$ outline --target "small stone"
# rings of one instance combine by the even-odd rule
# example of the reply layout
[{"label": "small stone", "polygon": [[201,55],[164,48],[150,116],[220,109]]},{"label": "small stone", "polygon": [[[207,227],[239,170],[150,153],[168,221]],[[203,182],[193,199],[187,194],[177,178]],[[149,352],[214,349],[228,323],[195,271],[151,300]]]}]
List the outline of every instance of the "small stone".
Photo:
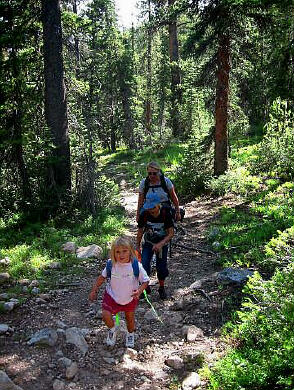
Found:
[{"label": "small stone", "polygon": [[65,388],[65,383],[62,381],[58,379],[55,379],[53,383],[53,390],[64,390]]},{"label": "small stone", "polygon": [[28,286],[30,284],[30,280],[28,279],[20,279],[19,281],[18,279],[18,284],[20,284],[22,286]]},{"label": "small stone", "polygon": [[51,262],[50,264],[49,262],[48,268],[51,269],[61,269],[62,267],[60,262]]},{"label": "small stone", "polygon": [[70,241],[65,243],[61,246],[61,250],[62,250],[69,253],[75,253],[76,251],[76,244],[73,242]]},{"label": "small stone", "polygon": [[193,389],[201,385],[201,380],[199,375],[195,372],[190,372],[183,381],[182,384],[182,389],[184,390],[188,390]]},{"label": "small stone", "polygon": [[9,326],[6,324],[0,324],[0,334],[4,334],[5,333],[9,330]]},{"label": "small stone", "polygon": [[137,351],[131,348],[128,348],[126,349],[124,354],[128,356],[132,359],[135,359],[137,357],[138,353]]},{"label": "small stone", "polygon": [[36,287],[40,286],[38,285],[40,284],[38,280],[33,280],[29,285],[30,288]]},{"label": "small stone", "polygon": [[188,342],[192,342],[196,340],[197,339],[202,339],[204,336],[202,329],[199,328],[194,325],[184,325],[182,329],[182,333],[185,337],[186,335],[186,339]]},{"label": "small stone", "polygon": [[6,273],[0,273],[0,285],[5,283],[9,281],[11,277],[9,273],[5,272]]},{"label": "small stone", "polygon": [[62,357],[58,359],[58,363],[63,366],[66,367],[70,367],[72,363],[73,363],[71,359],[64,357]]},{"label": "small stone", "polygon": [[67,379],[71,379],[77,374],[78,370],[78,366],[76,362],[72,362],[72,364],[68,367],[66,369],[66,377]]},{"label": "small stone", "polygon": [[5,312],[9,312],[13,310],[15,306],[16,306],[14,302],[4,302],[3,307],[3,308]]},{"label": "small stone", "polygon": [[6,257],[0,260],[0,265],[6,266],[10,264],[11,262],[10,258],[8,257]]},{"label": "small stone", "polygon": [[182,369],[184,367],[184,363],[182,358],[178,356],[171,356],[167,358],[165,362],[168,366],[173,368],[176,369]]}]

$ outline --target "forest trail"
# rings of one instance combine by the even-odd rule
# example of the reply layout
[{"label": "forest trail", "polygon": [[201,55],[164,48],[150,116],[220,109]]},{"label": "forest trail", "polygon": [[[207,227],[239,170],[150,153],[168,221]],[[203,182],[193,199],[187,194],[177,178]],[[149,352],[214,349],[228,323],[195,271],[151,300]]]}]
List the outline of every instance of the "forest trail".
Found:
[{"label": "forest trail", "polygon": [[[26,302],[15,311],[5,315],[3,321],[14,329],[13,336],[1,338],[1,349],[0,366],[22,390],[51,390],[53,382],[59,379],[57,390],[108,390],[115,389],[136,390],[175,390],[191,372],[196,372],[204,361],[209,364],[216,360],[223,348],[219,338],[219,329],[225,319],[224,292],[219,289],[215,280],[218,269],[216,255],[210,251],[203,235],[225,199],[201,199],[185,204],[186,215],[182,226],[186,232],[177,234],[173,241],[172,258],[168,260],[170,275],[167,281],[168,300],[162,302],[158,296],[155,273],[150,281],[152,291],[150,298],[163,323],[159,322],[154,316],[147,302],[141,299],[136,315],[137,331],[134,351],[124,348],[124,322],[121,318],[121,331],[116,345],[112,348],[105,346],[106,328],[102,322],[100,309],[102,294],[100,289],[97,305],[89,305],[88,294],[97,275],[105,264],[105,260],[84,263],[84,273],[78,277],[73,275],[61,275],[56,288],[49,291],[46,301],[36,298]],[[134,238],[136,229],[135,218],[137,195],[134,189],[128,187],[125,179],[122,175],[119,179],[121,191],[121,203],[125,208],[130,221],[128,234]],[[28,337],[37,331],[46,327],[54,328],[58,333],[58,343],[53,347],[41,348],[27,345]],[[89,349],[87,354],[81,353],[74,345],[66,343],[64,335],[66,328],[75,327],[83,330]],[[62,362],[63,356],[77,362],[78,368],[77,374],[71,379],[65,379],[65,369]],[[198,378],[195,374],[188,379],[193,385],[184,389],[194,388],[205,389],[205,382],[198,383]],[[187,341],[185,334],[188,331],[192,341]]]}]

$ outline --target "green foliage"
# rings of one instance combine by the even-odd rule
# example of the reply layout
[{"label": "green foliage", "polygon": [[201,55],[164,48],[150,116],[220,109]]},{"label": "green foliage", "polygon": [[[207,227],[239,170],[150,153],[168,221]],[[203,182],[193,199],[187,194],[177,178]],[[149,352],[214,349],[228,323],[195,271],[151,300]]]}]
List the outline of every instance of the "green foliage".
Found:
[{"label": "green foliage", "polygon": [[223,195],[227,193],[233,193],[242,195],[247,196],[255,193],[260,190],[261,184],[261,180],[259,177],[251,175],[249,171],[244,167],[239,167],[234,170],[229,170],[225,175],[221,175],[217,178],[212,178],[209,182],[209,187],[212,193],[216,194]]},{"label": "green foliage", "polygon": [[233,208],[224,207],[220,212],[220,217],[217,222],[217,234],[212,234],[213,228],[209,235],[211,242],[218,241],[221,254],[219,261],[225,265],[258,266],[269,271],[278,266],[283,266],[286,256],[279,262],[278,257],[272,258],[270,248],[281,241],[287,242],[292,227],[294,223],[294,204],[292,194],[293,183],[287,183],[273,188],[269,182],[268,190],[259,193],[256,200],[242,204]]},{"label": "green foliage", "polygon": [[203,108],[204,101],[198,100],[198,112],[197,114],[199,127],[195,131],[194,135],[190,137],[187,149],[186,149],[180,166],[178,167],[175,179],[175,185],[180,196],[188,199],[206,190],[206,183],[212,175],[213,160],[211,146],[212,145],[213,129],[211,126],[211,118],[208,112]]},{"label": "green foliage", "polygon": [[283,390],[293,389],[294,385],[293,371],[294,367],[292,356],[294,351],[294,338],[293,334],[294,318],[293,292],[294,288],[294,268],[292,255],[291,264],[282,270],[277,270],[271,280],[263,281],[257,273],[247,284],[244,290],[247,297],[238,313],[237,321],[230,325],[231,329],[230,336],[238,340],[239,347],[230,351],[212,370],[210,374],[211,384],[210,388],[216,390],[224,389],[228,390],[245,389],[267,389],[271,388]]},{"label": "green foliage", "polygon": [[37,223],[31,224],[27,223],[23,229],[17,229],[17,223],[10,221],[6,224],[2,219],[1,222],[0,258],[8,256],[11,262],[6,269],[14,279],[25,278],[36,278],[45,277],[45,271],[52,262],[56,261],[60,262],[64,272],[75,264],[79,263],[75,256],[69,255],[60,250],[61,245],[67,241],[71,241],[75,242],[77,246],[86,246],[94,243],[100,245],[104,250],[106,255],[106,247],[113,238],[123,232],[125,223],[123,210],[118,207],[113,208],[104,208],[96,217],[90,216],[82,216],[79,211],[77,216],[73,214],[72,219],[66,222],[68,223],[58,224],[53,220],[46,224]]},{"label": "green foliage", "polygon": [[282,178],[285,180],[291,180],[294,176],[294,129],[293,112],[290,110],[287,102],[280,99],[277,99],[272,105],[270,113],[270,118],[265,127],[266,131],[264,138],[260,144],[259,155],[255,165],[253,163],[253,171],[258,172],[269,172],[271,176],[277,176]]},{"label": "green foliage", "polygon": [[118,173],[119,175],[124,174],[128,183],[137,186],[142,178],[146,177],[146,167],[148,162],[153,161],[157,161],[166,175],[173,180],[177,174],[177,169],[181,166],[183,157],[187,146],[183,144],[170,143],[158,149],[148,147],[143,149],[140,151],[120,150],[115,153],[109,153],[99,157],[102,165],[101,169],[110,174]]}]

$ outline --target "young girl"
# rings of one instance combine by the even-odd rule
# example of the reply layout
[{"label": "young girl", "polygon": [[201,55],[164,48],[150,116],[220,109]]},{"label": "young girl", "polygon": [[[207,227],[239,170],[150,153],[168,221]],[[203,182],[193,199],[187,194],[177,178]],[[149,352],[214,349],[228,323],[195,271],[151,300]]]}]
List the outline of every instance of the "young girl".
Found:
[{"label": "young girl", "polygon": [[[112,347],[116,341],[116,329],[113,317],[117,312],[125,312],[125,315],[128,331],[126,335],[126,347],[134,347],[135,316],[134,313],[140,297],[141,293],[145,290],[149,283],[149,278],[146,272],[139,262],[139,276],[135,277],[132,263],[135,257],[135,251],[133,246],[129,239],[125,237],[119,237],[112,243],[111,250],[111,259],[112,261],[111,276],[107,282],[102,303],[102,316],[103,320],[109,329],[106,344]],[[97,293],[99,288],[107,278],[107,269],[105,267],[101,274],[97,279],[90,293],[89,298],[91,302],[97,299]]]}]

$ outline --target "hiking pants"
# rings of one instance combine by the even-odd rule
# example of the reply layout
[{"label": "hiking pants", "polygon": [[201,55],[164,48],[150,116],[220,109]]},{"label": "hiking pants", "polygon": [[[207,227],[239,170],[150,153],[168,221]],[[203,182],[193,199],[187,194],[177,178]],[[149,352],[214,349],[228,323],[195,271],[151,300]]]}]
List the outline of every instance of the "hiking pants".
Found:
[{"label": "hiking pants", "polygon": [[[162,251],[159,252],[161,253],[156,253],[156,267],[158,280],[165,280],[169,273],[168,271],[167,264],[168,245],[166,245],[162,247]],[[148,275],[149,277],[151,273],[151,262],[153,255],[154,252],[152,250],[153,245],[149,242],[145,242],[143,245],[142,250],[142,264]]]}]

